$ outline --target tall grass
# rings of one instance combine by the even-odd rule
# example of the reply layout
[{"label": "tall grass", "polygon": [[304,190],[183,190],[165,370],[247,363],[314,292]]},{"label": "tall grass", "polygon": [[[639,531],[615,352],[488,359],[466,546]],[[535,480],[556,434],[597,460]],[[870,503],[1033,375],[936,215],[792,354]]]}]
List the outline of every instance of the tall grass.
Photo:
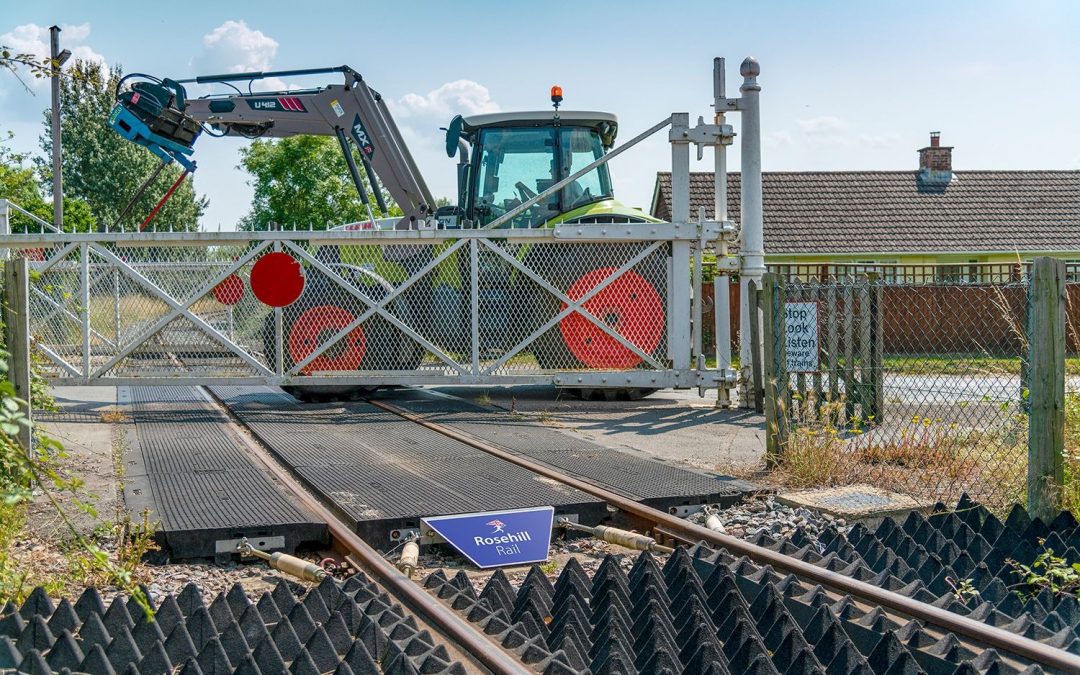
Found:
[{"label": "tall grass", "polygon": [[1062,508],[1071,512],[1080,519],[1080,393],[1072,392],[1067,392],[1065,396],[1065,437],[1063,461],[1064,479],[1060,497],[1060,503]]},{"label": "tall grass", "polygon": [[[790,411],[780,402],[779,414],[787,418],[789,431],[783,443],[774,476],[783,484],[796,488],[827,487],[866,484],[931,500],[955,501],[963,491],[990,507],[1004,508],[1023,498],[1026,472],[1026,425],[1019,413],[997,428],[973,429],[929,417],[916,417],[879,424],[872,420],[843,419],[845,400],[816,400],[812,392],[804,397],[793,396]],[[1080,437],[1080,419],[1078,415],[1077,426]]]}]

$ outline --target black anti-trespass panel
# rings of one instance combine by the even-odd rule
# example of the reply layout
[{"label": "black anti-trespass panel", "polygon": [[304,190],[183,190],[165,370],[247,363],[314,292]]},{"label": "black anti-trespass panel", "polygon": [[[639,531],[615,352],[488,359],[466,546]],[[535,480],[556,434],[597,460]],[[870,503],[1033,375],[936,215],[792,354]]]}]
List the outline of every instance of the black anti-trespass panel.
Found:
[{"label": "black anti-trespass panel", "polygon": [[255,541],[268,537],[284,537],[284,549],[291,551],[305,542],[319,543],[326,540],[326,526],[289,498],[288,490],[250,455],[243,442],[228,425],[227,417],[190,387],[134,387],[120,392],[131,416],[132,424],[127,426],[123,455],[125,470],[125,503],[134,518],[148,510],[150,520],[158,522],[158,537],[175,559],[215,556],[215,542],[246,537]]},{"label": "black anti-trespass panel", "polygon": [[440,570],[427,578],[425,586],[527,663],[559,664],[545,672],[611,674],[645,673],[799,675],[815,673],[925,675],[1036,673],[1043,671],[989,649],[971,648],[952,634],[928,631],[918,622],[898,619],[811,586],[740,559],[699,549],[692,553],[678,548],[662,567],[650,554],[641,554],[627,574],[614,556],[608,556],[591,578],[576,561],[570,561],[553,585],[535,565],[516,591],[505,575],[497,571],[478,595],[463,572],[448,580]]},{"label": "black anti-trespass panel", "polygon": [[55,604],[39,586],[19,608],[10,603],[0,611],[0,672],[16,669],[28,673],[79,672],[94,675],[188,673],[425,673],[465,675],[463,664],[452,660],[445,646],[440,644],[362,573],[343,583],[328,579],[299,599],[284,580],[253,603],[238,584],[205,605],[196,584],[188,584],[178,596],[168,595],[155,608],[154,621],[148,620],[143,608],[130,598],[118,597],[106,607],[96,589],[87,589],[74,605],[65,599]]}]

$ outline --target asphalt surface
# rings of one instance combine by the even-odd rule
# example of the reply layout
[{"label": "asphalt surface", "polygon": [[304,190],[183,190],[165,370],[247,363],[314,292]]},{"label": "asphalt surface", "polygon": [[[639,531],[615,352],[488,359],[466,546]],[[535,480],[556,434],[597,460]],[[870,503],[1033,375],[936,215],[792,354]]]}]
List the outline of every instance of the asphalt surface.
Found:
[{"label": "asphalt surface", "polygon": [[432,391],[461,398],[494,408],[532,416],[547,424],[611,447],[635,450],[662,459],[680,462],[700,469],[722,472],[734,467],[754,466],[760,463],[765,453],[764,416],[751,411],[716,408],[715,391],[709,391],[704,399],[699,397],[696,390],[663,390],[638,401],[584,401],[549,386],[524,385],[508,387],[471,386],[431,387]]}]

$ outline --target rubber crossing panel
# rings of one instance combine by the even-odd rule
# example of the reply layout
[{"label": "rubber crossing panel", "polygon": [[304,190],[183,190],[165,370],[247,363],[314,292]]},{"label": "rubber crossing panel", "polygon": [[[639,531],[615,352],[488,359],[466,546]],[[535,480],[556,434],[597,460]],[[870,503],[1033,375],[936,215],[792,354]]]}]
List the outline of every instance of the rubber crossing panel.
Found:
[{"label": "rubber crossing panel", "polygon": [[125,502],[134,519],[147,510],[151,521],[159,521],[158,538],[175,559],[222,556],[229,554],[218,550],[218,543],[248,537],[256,547],[292,551],[301,544],[326,542],[326,525],[291,500],[286,489],[248,451],[244,442],[231,427],[226,416],[191,387],[121,387],[120,401],[129,410],[132,423],[127,428],[123,452],[125,471]]},{"label": "rubber crossing panel", "polygon": [[394,530],[419,528],[421,517],[549,505],[555,507],[556,516],[576,516],[582,522],[598,522],[608,515],[606,505],[598,499],[545,478],[363,402],[315,404],[301,404],[280,390],[263,387],[216,387],[212,390],[230,409],[272,452],[372,545],[385,549]]},{"label": "rubber crossing panel", "polygon": [[385,393],[387,402],[429,419],[514,452],[583,480],[619,493],[656,508],[710,503],[725,506],[738,502],[745,494],[758,491],[759,487],[748,481],[694,470],[645,456],[611,448],[529,420],[516,419],[508,413],[487,411],[461,399],[438,396],[423,390],[403,389]]}]

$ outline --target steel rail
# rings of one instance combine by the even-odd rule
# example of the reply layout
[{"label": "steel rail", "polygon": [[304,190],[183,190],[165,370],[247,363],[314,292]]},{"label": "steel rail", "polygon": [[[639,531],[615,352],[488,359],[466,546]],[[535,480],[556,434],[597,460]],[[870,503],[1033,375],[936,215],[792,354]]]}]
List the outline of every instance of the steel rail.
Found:
[{"label": "steel rail", "polygon": [[429,420],[420,415],[377,399],[364,399],[370,404],[416,423],[424,427],[533,472],[601,499],[623,511],[659,525],[665,529],[696,541],[704,541],[739,555],[744,555],[759,564],[768,565],[924,622],[969,638],[978,643],[1024,657],[1038,664],[1073,673],[1080,673],[1080,657],[1022,636],[919,601],[731,536],[719,533],[590,483],[570,476],[499,446],[457,430]]},{"label": "steel rail", "polygon": [[[419,585],[397,569],[339,519],[331,510],[302,486],[297,478],[249,433],[243,435],[253,453],[279,481],[287,487],[295,498],[326,524],[332,538],[348,552],[346,556],[355,567],[371,572],[385,588],[434,627],[455,642],[460,649],[497,675],[519,675],[533,672],[525,667],[471,624],[429,594]],[[206,387],[198,387],[202,394],[221,409],[231,422],[247,430],[247,426],[237,418],[225,403]]]}]

